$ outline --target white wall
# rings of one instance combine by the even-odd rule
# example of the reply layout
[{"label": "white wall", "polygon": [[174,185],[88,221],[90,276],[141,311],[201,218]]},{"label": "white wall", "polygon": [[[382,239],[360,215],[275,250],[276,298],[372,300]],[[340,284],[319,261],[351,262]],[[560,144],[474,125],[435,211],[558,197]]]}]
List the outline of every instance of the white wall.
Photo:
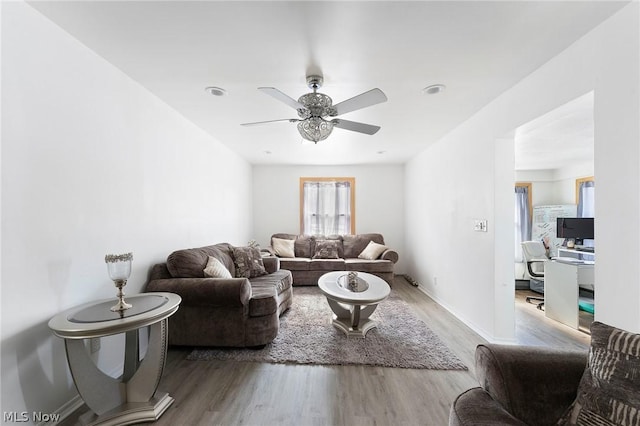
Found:
[{"label": "white wall", "polygon": [[[495,301],[513,298],[498,271],[505,270],[497,265],[506,262],[512,271],[513,258],[495,256],[498,251],[497,237],[513,240],[513,231],[495,234],[496,224],[489,223],[489,233],[473,232],[472,218],[501,218],[505,213],[496,210],[494,199],[501,199],[495,191],[502,191],[502,182],[494,180],[509,177],[508,173],[499,173],[499,169],[513,169],[513,163],[504,149],[496,149],[496,141],[522,124],[594,89],[595,157],[595,177],[598,183],[596,239],[598,243],[596,319],[634,331],[640,331],[640,238],[640,207],[638,190],[640,163],[638,86],[639,62],[638,2],[634,2],[605,22],[485,107],[475,115],[406,165],[406,192],[413,195],[406,198],[406,246],[408,271],[418,279],[424,290],[478,331],[493,340],[509,340],[513,338],[512,329],[503,325],[513,320],[512,304]],[[473,279],[469,278],[468,271],[473,271]]]},{"label": "white wall", "polygon": [[[104,259],[105,253],[134,251],[134,268],[125,292],[140,293],[152,263],[163,261],[172,250],[220,242],[245,243],[252,234],[251,166],[62,30],[23,2],[2,2],[2,324],[2,411],[52,412],[74,397],[75,391],[67,369],[63,343],[48,330],[47,321],[61,310],[98,298],[115,298],[115,289],[107,274]],[[99,366],[109,373],[123,364],[121,349],[104,343],[98,357]]]},{"label": "white wall", "polygon": [[399,261],[395,269],[395,273],[403,273],[405,252],[404,243],[404,169],[403,165],[339,166],[257,166],[253,166],[254,225],[255,239],[263,246],[268,246],[271,234],[283,232],[295,234],[300,234],[300,222],[299,209],[300,205],[299,184],[299,177],[355,177],[356,195],[356,233],[378,232],[382,234],[387,245],[398,251]]}]

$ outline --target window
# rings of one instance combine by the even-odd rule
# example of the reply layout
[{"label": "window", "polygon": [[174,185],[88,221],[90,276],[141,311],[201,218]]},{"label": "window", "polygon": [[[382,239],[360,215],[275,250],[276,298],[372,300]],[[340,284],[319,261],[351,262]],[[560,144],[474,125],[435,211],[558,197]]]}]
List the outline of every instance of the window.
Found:
[{"label": "window", "polygon": [[576,193],[577,217],[595,217],[595,181],[593,176],[577,179],[576,180]]},{"label": "window", "polygon": [[309,235],[355,234],[355,178],[350,177],[342,178],[317,178],[301,177],[300,182],[300,225],[302,234]]},{"label": "window", "polygon": [[532,215],[532,204],[531,183],[518,182],[515,186],[515,247],[515,260],[519,263],[523,261],[521,242],[531,240],[531,229],[532,223],[531,219]]}]

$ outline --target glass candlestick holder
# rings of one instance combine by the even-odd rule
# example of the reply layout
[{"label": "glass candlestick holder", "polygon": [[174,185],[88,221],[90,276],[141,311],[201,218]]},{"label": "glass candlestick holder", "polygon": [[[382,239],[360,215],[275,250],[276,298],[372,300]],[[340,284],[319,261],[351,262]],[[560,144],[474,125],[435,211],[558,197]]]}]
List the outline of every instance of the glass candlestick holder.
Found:
[{"label": "glass candlestick holder", "polygon": [[123,288],[126,284],[131,272],[131,266],[133,258],[132,252],[118,255],[109,254],[105,256],[105,260],[110,278],[113,280],[115,285],[118,290],[117,294],[118,300],[117,304],[110,308],[111,311],[120,312],[132,307],[132,305],[125,302]]}]

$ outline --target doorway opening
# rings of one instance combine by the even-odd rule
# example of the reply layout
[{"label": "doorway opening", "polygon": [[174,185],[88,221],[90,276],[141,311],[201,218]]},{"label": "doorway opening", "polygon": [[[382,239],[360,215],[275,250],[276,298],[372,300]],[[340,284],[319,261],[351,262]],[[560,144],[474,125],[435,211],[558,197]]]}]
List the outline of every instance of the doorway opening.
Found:
[{"label": "doorway opening", "polygon": [[[514,222],[516,237],[514,243],[516,304],[528,304],[532,310],[529,317],[516,317],[516,330],[521,325],[518,321],[542,321],[550,318],[562,326],[568,326],[588,333],[593,318],[596,292],[594,279],[595,257],[594,240],[587,240],[583,246],[575,247],[570,239],[562,238],[557,232],[557,217],[584,218],[593,217],[595,201],[593,92],[589,92],[517,128],[514,135],[515,152],[515,218]],[[544,246],[546,262],[527,262],[521,246],[524,241],[532,241]],[[574,290],[577,296],[565,305],[558,303],[559,299]],[[576,272],[575,283],[568,283],[564,275],[565,271],[569,275]],[[528,297],[542,297],[542,302],[532,299],[533,303],[528,303]]]}]

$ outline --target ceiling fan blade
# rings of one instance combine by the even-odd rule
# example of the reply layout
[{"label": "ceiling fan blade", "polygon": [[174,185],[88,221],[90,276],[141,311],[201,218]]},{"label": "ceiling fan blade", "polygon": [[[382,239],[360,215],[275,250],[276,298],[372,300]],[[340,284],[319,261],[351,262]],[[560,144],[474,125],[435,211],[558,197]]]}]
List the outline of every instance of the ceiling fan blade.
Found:
[{"label": "ceiling fan blade", "polygon": [[367,107],[387,101],[386,95],[378,88],[373,89],[334,105],[336,112],[335,116]]},{"label": "ceiling fan blade", "polygon": [[307,108],[302,104],[285,94],[279,90],[273,87],[259,87],[258,90],[260,90],[264,93],[267,94],[297,110],[298,109],[302,109],[306,110]]},{"label": "ceiling fan blade", "polygon": [[242,123],[239,125],[244,126],[250,126],[267,124],[271,123],[282,122],[289,122],[294,123],[300,121],[299,119],[280,119],[276,120],[272,120],[256,122]]},{"label": "ceiling fan blade", "polygon": [[341,119],[333,119],[332,122],[334,125],[336,127],[369,135],[375,134],[380,128],[379,126],[371,125],[363,123],[357,122]]}]

